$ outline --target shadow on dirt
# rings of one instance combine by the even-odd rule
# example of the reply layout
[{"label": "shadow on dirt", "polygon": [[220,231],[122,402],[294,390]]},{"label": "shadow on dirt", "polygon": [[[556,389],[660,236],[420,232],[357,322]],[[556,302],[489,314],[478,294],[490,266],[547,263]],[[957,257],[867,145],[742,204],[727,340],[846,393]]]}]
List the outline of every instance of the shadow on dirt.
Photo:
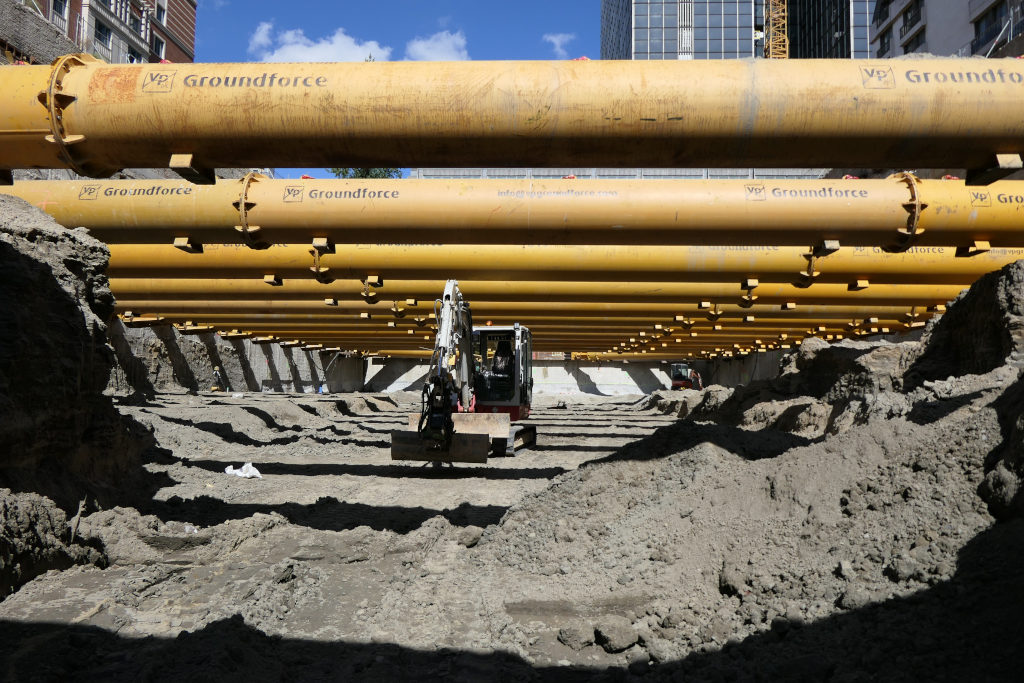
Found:
[{"label": "shadow on dirt", "polygon": [[[415,465],[331,464],[301,464],[266,462],[256,462],[255,466],[264,475],[339,476],[343,475],[446,480],[459,480],[469,478],[481,478],[493,480],[551,479],[569,470],[561,467],[533,468],[498,468],[469,466],[447,467],[436,467],[431,464]],[[184,464],[216,472],[224,472],[226,462],[209,460],[187,460]]]},{"label": "shadow on dirt", "polygon": [[777,619],[770,630],[712,652],[695,653],[682,660],[653,665],[640,663],[625,668],[595,669],[580,666],[538,667],[515,655],[499,652],[486,654],[449,649],[428,651],[389,644],[317,641],[268,635],[251,627],[238,615],[175,638],[125,638],[106,630],[78,625],[0,621],[0,656],[9,680],[175,681],[180,680],[307,680],[412,681],[456,678],[460,680],[620,681],[642,676],[645,681],[718,681],[741,680],[803,681],[892,680],[1017,680],[1024,643],[1024,629],[1019,628],[1018,611],[1024,600],[1024,581],[1020,581],[1024,557],[1024,521],[1014,520],[981,533],[960,551],[957,574],[949,581],[904,598],[871,605],[805,625]]},{"label": "shadow on dirt", "polygon": [[[238,431],[229,423],[208,421],[196,421],[162,414],[157,416],[161,419],[174,424],[198,429],[214,435],[229,443],[253,447],[278,446],[287,445],[305,439],[324,445],[350,445],[380,447],[385,447],[389,445],[386,441],[372,441],[344,438],[332,438],[309,433],[300,433],[264,440],[257,440],[245,433]],[[334,429],[334,433],[339,436],[346,437],[350,432]],[[331,428],[327,427],[315,431],[324,431]]]},{"label": "shadow on dirt", "polygon": [[278,513],[294,524],[327,531],[349,530],[362,526],[404,534],[419,528],[424,521],[439,515],[444,517],[454,526],[475,525],[485,527],[498,522],[507,510],[507,506],[476,506],[465,503],[453,509],[439,510],[420,507],[402,507],[343,502],[331,497],[322,497],[312,504],[286,503],[275,504],[229,503],[208,496],[186,499],[174,496],[166,501],[153,501],[139,509],[146,514],[152,514],[164,521],[179,521],[204,526],[213,526],[229,520],[244,519],[258,513]]},{"label": "shadow on dirt", "polygon": [[987,392],[987,390],[981,390],[947,399],[939,399],[916,402],[907,417],[909,421],[919,425],[925,425],[933,423],[948,416],[960,408],[973,403]]},{"label": "shadow on dirt", "polygon": [[748,430],[716,423],[698,423],[686,420],[661,427],[648,436],[626,445],[606,457],[589,461],[587,465],[629,460],[642,461],[659,459],[694,447],[702,443],[710,443],[729,451],[747,460],[756,460],[776,457],[793,448],[806,446],[819,441],[774,429]]}]

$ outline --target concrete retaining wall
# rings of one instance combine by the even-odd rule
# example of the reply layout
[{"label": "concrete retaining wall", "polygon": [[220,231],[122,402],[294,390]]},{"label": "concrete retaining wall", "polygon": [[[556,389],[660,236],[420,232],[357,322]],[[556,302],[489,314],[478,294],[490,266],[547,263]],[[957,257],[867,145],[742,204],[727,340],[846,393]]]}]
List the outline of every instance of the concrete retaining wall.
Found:
[{"label": "concrete retaining wall", "polygon": [[[171,327],[127,329],[116,319],[110,326],[109,338],[119,361],[107,389],[118,394],[187,391],[207,391],[214,385],[213,368],[219,366],[233,391],[265,391],[307,393],[325,389],[331,392],[372,392],[421,391],[429,366],[423,359],[368,359],[348,358],[271,344],[256,345],[248,340],[224,340],[215,334],[183,335]],[[544,396],[583,394],[606,396],[646,394],[671,387],[668,362],[637,362],[543,361],[534,361],[534,394]],[[693,362],[706,385],[716,384],[731,387],[778,376],[784,355],[793,351],[769,351],[738,358]],[[920,337],[918,331],[912,335],[886,337],[894,341],[907,341]]]},{"label": "concrete retaining wall", "polygon": [[[118,393],[140,392],[149,395],[156,392],[207,391],[215,384],[213,373],[214,367],[219,366],[233,391],[270,391],[303,393],[316,392],[325,382],[324,365],[319,353],[292,348],[281,348],[278,344],[258,345],[246,340],[224,340],[214,334],[182,335],[170,326],[128,329],[116,320],[110,325],[109,340],[118,358],[118,366],[111,375],[108,390]],[[331,367],[333,380],[339,391],[351,367]]]},{"label": "concrete retaining wall", "polygon": [[699,361],[692,363],[701,376],[705,386],[716,384],[728,387],[748,384],[755,380],[772,379],[778,376],[780,372],[780,364],[784,356],[792,351],[771,350],[760,353],[752,353],[746,356],[710,361]]},{"label": "concrete retaining wall", "polygon": [[[563,395],[576,394],[607,395],[643,394],[669,387],[668,365],[656,362],[648,363],[631,362],[627,364],[572,361],[534,361],[534,394],[545,395]],[[420,391],[428,370],[428,366],[424,361],[409,359],[371,359],[367,369],[366,391],[382,392],[395,391]]]}]

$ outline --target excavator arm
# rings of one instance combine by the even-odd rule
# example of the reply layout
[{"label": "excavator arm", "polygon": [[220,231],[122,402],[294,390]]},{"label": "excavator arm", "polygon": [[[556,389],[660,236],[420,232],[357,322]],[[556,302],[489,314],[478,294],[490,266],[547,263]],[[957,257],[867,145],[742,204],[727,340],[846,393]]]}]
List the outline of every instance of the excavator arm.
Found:
[{"label": "excavator arm", "polygon": [[468,408],[472,395],[473,376],[472,351],[472,317],[469,304],[464,301],[456,280],[448,280],[442,298],[435,301],[435,317],[438,322],[438,329],[427,378],[422,390],[421,412],[417,430],[422,440],[440,450],[449,451],[454,431],[453,415],[458,401]]}]

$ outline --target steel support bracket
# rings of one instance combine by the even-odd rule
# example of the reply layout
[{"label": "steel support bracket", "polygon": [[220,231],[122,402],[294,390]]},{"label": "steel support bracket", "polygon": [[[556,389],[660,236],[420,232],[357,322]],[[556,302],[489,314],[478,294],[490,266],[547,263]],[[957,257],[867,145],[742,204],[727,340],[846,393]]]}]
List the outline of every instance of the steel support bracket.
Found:
[{"label": "steel support bracket", "polygon": [[180,153],[171,155],[168,165],[170,169],[189,182],[199,185],[210,185],[215,184],[216,179],[215,171],[211,168],[204,167],[196,163],[191,153]]},{"label": "steel support bracket", "polygon": [[335,280],[328,275],[330,269],[329,267],[321,266],[321,253],[318,249],[314,248],[309,251],[313,258],[313,265],[309,268],[317,281],[323,284],[328,284]]},{"label": "steel support bracket", "polygon": [[989,241],[981,240],[975,240],[970,246],[964,247],[958,247],[955,252],[955,256],[961,258],[975,256],[987,252],[991,250],[991,246]]},{"label": "steel support bracket", "polygon": [[988,185],[1024,168],[1024,160],[1020,154],[996,154],[992,166],[982,169],[968,169],[966,176],[966,186]]},{"label": "steel support bracket", "polygon": [[203,253],[203,245],[200,243],[193,243],[189,237],[176,237],[173,241],[173,246],[178,249],[187,253]]}]

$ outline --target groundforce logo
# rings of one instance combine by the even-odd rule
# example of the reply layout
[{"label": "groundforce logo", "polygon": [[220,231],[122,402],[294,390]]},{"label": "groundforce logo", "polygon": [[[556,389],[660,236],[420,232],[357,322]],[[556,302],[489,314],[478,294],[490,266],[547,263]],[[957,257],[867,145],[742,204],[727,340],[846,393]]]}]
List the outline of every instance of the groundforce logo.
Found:
[{"label": "groundforce logo", "polygon": [[1001,68],[997,69],[991,68],[983,71],[929,71],[912,69],[905,72],[904,77],[909,83],[916,84],[927,83],[1005,84],[1024,85],[1024,74],[1017,72],[1008,72]]},{"label": "groundforce logo", "polygon": [[313,88],[325,88],[328,84],[327,76],[309,75],[301,75],[287,76],[265,72],[257,76],[231,76],[186,74],[183,79],[183,83],[186,88],[233,88],[237,87],[272,88],[294,88],[298,87]]},{"label": "groundforce logo", "polygon": [[758,184],[745,184],[745,201],[766,201],[766,190],[764,185]]},{"label": "groundforce logo", "polygon": [[90,184],[82,187],[78,196],[79,200],[96,200],[100,195],[100,185],[94,184]]}]

